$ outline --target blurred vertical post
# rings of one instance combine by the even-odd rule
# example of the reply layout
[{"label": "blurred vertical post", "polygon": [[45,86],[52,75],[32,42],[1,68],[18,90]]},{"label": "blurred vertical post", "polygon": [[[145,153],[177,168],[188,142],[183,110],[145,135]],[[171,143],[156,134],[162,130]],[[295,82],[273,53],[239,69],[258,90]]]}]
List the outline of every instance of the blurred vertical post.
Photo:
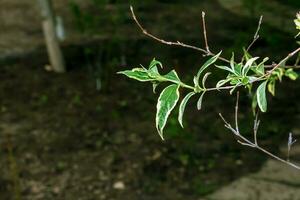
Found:
[{"label": "blurred vertical post", "polygon": [[56,33],[55,25],[56,25],[55,21],[55,17],[53,9],[52,0],[38,0],[40,6],[41,12],[43,19],[42,25],[45,38],[49,58],[52,69],[56,72],[61,73],[65,72],[65,65],[64,60],[61,49],[60,48],[58,39]]}]

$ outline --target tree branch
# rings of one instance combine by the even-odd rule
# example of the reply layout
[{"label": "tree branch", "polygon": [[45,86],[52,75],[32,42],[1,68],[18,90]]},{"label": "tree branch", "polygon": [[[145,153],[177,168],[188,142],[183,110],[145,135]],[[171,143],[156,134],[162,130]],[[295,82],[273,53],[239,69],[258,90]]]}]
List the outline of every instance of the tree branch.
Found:
[{"label": "tree branch", "polygon": [[257,138],[257,134],[258,128],[260,124],[260,120],[258,120],[259,111],[257,111],[254,122],[253,133],[254,131],[254,144],[257,145],[258,145]]},{"label": "tree branch", "polygon": [[[175,42],[171,41],[168,41],[161,39],[154,35],[148,32],[141,24],[138,20],[134,12],[134,10],[132,6],[130,6],[131,13],[133,18],[135,22],[138,26],[142,32],[142,33],[151,38],[161,43],[172,46],[180,46],[182,47],[191,49],[202,52],[203,53],[208,56],[212,56],[216,55],[216,54],[206,50],[202,48],[187,44],[183,43],[179,41]],[[222,57],[219,57],[219,59],[225,62],[230,63],[230,61]]]},{"label": "tree branch", "polygon": [[207,36],[206,28],[205,17],[205,12],[202,11],[202,19],[203,33],[205,44],[206,52],[207,50],[208,54],[211,54],[208,43]]},{"label": "tree branch", "polygon": [[[202,14],[202,21],[204,21],[203,26],[203,34],[204,36],[206,49],[183,43],[179,41],[173,42],[175,41],[167,41],[156,36],[148,32],[142,25],[137,18],[135,14],[134,10],[132,6],[130,6],[130,8],[133,19],[143,34],[161,43],[172,46],[180,46],[186,48],[192,49],[203,53],[208,56],[213,56],[217,54],[211,52],[209,49],[206,32],[205,21],[205,19],[203,15],[204,11]],[[254,36],[254,40],[252,42],[253,44],[250,44],[248,48],[250,49],[251,47],[255,42],[259,37],[258,33],[260,29],[260,26],[262,22],[262,16],[261,16],[257,30]],[[300,68],[300,66],[280,66],[283,68],[296,68],[294,69]],[[223,57],[219,57],[219,59],[227,63],[229,63],[231,62],[227,59]],[[275,66],[273,65],[265,65],[265,68],[272,68]],[[277,65],[279,66],[283,63],[281,62]]]},{"label": "tree branch", "polygon": [[248,52],[253,45],[259,38],[260,37],[259,34],[258,35],[260,29],[263,18],[263,17],[261,14],[259,21],[258,26],[252,41],[247,48],[247,50]]},{"label": "tree branch", "polygon": [[[219,113],[220,118],[221,118],[224,123],[226,128],[230,130],[233,134],[239,138],[237,142],[244,146],[247,146],[258,149],[259,150],[273,158],[279,161],[297,169],[300,170],[300,166],[293,163],[291,163],[288,159],[287,161],[275,155],[263,148],[258,145],[257,142],[256,136],[257,130],[259,123],[259,121],[256,117],[255,121],[254,130],[255,137],[255,141],[254,143],[249,140],[242,135],[240,133],[238,129],[236,128],[237,129],[232,128],[231,124],[223,117],[221,113]],[[238,106],[239,96],[237,93],[237,99],[235,111],[235,121],[237,124],[238,119]],[[235,126],[238,127],[237,125]]]},{"label": "tree branch", "polygon": [[300,47],[298,48],[292,52],[290,53],[283,59],[277,64],[274,66],[273,67],[273,68],[264,75],[261,77],[259,78],[263,78],[265,77],[272,74],[272,72],[273,72],[283,64],[290,58],[292,57],[300,51]]}]

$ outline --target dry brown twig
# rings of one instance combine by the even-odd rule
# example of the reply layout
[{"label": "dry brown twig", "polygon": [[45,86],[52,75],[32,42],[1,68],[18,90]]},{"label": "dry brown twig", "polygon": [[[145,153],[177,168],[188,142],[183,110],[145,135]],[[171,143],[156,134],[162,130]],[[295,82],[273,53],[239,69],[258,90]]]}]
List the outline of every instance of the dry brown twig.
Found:
[{"label": "dry brown twig", "polygon": [[250,49],[253,45],[259,38],[260,37],[259,34],[258,34],[262,23],[263,17],[262,15],[261,15],[259,20],[257,29],[255,33],[252,41],[249,45],[246,50],[249,51]]},{"label": "dry brown twig", "polygon": [[205,17],[205,13],[206,12],[202,11],[202,19],[203,33],[205,44],[207,55],[212,54],[210,51],[207,38],[206,27]]},{"label": "dry brown twig", "polygon": [[[163,44],[169,45],[172,46],[178,46],[186,48],[195,50],[201,52],[205,56],[212,56],[216,55],[215,53],[211,52],[208,45],[206,28],[205,21],[205,14],[206,13],[202,12],[202,18],[203,32],[205,43],[205,49],[188,44],[179,41],[173,42],[175,41],[167,41],[156,36],[148,32],[142,25],[139,21],[135,14],[134,10],[132,6],[130,6],[131,14],[133,19],[143,34]],[[258,27],[253,40],[250,44],[248,48],[250,49],[251,47],[259,38],[258,32],[259,32],[262,21],[262,15],[259,21],[258,26]],[[282,62],[279,63],[274,65],[275,64],[269,65],[265,65],[265,68],[274,68],[274,66],[278,66],[276,68],[282,64]],[[229,63],[231,62],[227,59],[223,57],[219,57],[219,60],[221,60],[225,62]],[[300,68],[300,66],[285,66],[282,68],[292,68],[290,67],[296,68]]]},{"label": "dry brown twig", "polygon": [[[288,54],[285,58],[281,60],[278,64],[272,65],[272,69],[266,73],[266,74],[259,78],[261,78],[265,77],[271,74],[278,68],[282,66],[281,65],[285,63],[287,60],[300,52],[300,47],[298,48],[292,52]],[[296,68],[300,67],[300,66],[297,66],[295,67],[292,68]],[[293,67],[290,66],[285,66],[291,68]]]},{"label": "dry brown twig", "polygon": [[239,97],[239,93],[237,93],[236,103],[235,110],[235,128],[233,128],[231,124],[225,119],[221,113],[219,113],[220,118],[221,118],[225,125],[224,126],[232,132],[238,139],[237,141],[242,145],[247,146],[258,149],[259,150],[273,158],[279,161],[297,169],[300,170],[300,166],[289,161],[289,157],[285,160],[277,156],[263,148],[258,145],[257,134],[257,132],[260,122],[258,119],[258,115],[257,113],[254,122],[254,126],[253,130],[254,136],[254,142],[251,141],[243,136],[240,132],[238,128],[238,119]]},{"label": "dry brown twig", "polygon": [[[204,53],[204,55],[208,56],[212,56],[216,55],[216,54],[206,50],[202,48],[187,44],[183,43],[179,41],[176,42],[168,41],[161,39],[154,35],[148,32],[141,24],[137,18],[135,14],[132,6],[130,6],[131,13],[133,18],[135,22],[143,33],[144,34],[149,37],[159,42],[167,45],[180,46],[186,48],[192,49]],[[225,62],[229,63],[230,61],[222,57],[219,57],[219,59]],[[207,33],[203,34],[206,35],[206,34]]]}]

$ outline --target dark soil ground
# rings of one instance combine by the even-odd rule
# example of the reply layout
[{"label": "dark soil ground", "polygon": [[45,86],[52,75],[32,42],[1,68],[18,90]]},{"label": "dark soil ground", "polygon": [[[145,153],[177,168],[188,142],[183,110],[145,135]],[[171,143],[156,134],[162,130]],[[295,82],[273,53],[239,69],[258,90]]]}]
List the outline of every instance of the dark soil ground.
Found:
[{"label": "dark soil ground", "polygon": [[181,130],[177,124],[175,115],[171,120],[167,132],[167,141],[162,142],[158,136],[153,123],[155,110],[155,96],[151,94],[151,86],[137,85],[121,77],[113,77],[113,84],[108,92],[97,92],[94,87],[93,82],[84,70],[76,69],[64,75],[53,74],[23,62],[1,68],[1,148],[1,175],[0,179],[1,199],[13,199],[13,195],[18,189],[23,199],[184,199],[194,199],[212,191],[217,188],[244,174],[257,169],[263,161],[261,156],[251,151],[244,151],[234,144],[230,135],[227,135],[220,122],[216,117],[216,110],[209,106],[201,113],[189,112],[185,131]]}]

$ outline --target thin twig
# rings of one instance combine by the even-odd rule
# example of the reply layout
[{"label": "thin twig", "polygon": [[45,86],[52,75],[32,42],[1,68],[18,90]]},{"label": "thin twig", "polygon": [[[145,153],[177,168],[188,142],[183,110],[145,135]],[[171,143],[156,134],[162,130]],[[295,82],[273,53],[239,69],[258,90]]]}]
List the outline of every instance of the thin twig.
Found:
[{"label": "thin twig", "polygon": [[260,37],[259,34],[258,34],[262,23],[263,17],[262,15],[261,15],[259,20],[257,29],[255,33],[252,41],[247,48],[247,51],[251,50],[250,49],[253,45],[259,38]]},{"label": "thin twig", "polygon": [[[300,65],[296,64],[298,65],[288,65],[280,66],[280,68],[288,69],[292,68],[293,69],[300,69]],[[265,68],[268,69],[272,68],[275,66],[273,65],[265,65]]]},{"label": "thin twig", "polygon": [[[261,147],[257,145],[256,145],[240,134],[237,135],[237,134],[233,132],[236,135],[242,140],[246,142],[240,142],[242,141],[238,142],[244,145],[243,143],[244,143],[248,144],[245,146],[250,146],[254,148],[256,148],[264,153],[277,160],[284,163],[297,169],[300,170],[300,166],[297,165],[283,159],[273,154]],[[225,124],[227,123],[223,116],[219,113],[219,115]]]},{"label": "thin twig", "polygon": [[[221,113],[219,113],[220,118],[222,119],[225,125],[225,127],[229,129],[233,134],[239,138],[237,141],[242,145],[247,146],[258,149],[259,150],[273,158],[281,162],[300,170],[300,166],[296,165],[297,164],[291,163],[288,159],[287,161],[273,154],[265,149],[261,147],[257,144],[257,139],[255,139],[255,144],[246,138],[242,135],[240,133],[237,129],[232,128],[231,124],[223,117]],[[254,132],[258,130],[257,129],[259,124],[258,116],[255,120]],[[238,112],[238,108],[237,108],[235,108],[235,122],[237,122],[238,115],[237,110]],[[240,95],[237,95],[237,101],[239,100],[238,97]],[[238,107],[238,103],[236,103],[236,106]],[[255,138],[256,138],[256,132],[255,134]],[[236,127],[238,127],[237,125]]]},{"label": "thin twig", "polygon": [[248,146],[254,148],[257,146],[255,145],[242,142],[240,140],[236,140],[239,141],[237,142],[244,146]]},{"label": "thin twig", "polygon": [[240,133],[239,132],[238,119],[238,115],[239,101],[239,92],[237,92],[236,100],[235,111],[235,125],[236,129],[235,127],[236,132]]},{"label": "thin twig", "polygon": [[227,124],[227,126],[231,127],[231,126],[226,120],[220,112],[219,115],[221,119],[222,119],[225,124],[225,127]]},{"label": "thin twig", "polygon": [[206,27],[205,16],[205,12],[202,11],[202,20],[203,32],[205,44],[206,52],[207,50],[208,54],[211,54],[208,43],[207,36]]},{"label": "thin twig", "polygon": [[262,23],[263,17],[263,15],[261,15],[260,18],[256,32],[254,36],[254,40],[255,38],[259,38],[259,35],[258,34]]},{"label": "thin twig", "polygon": [[258,120],[258,118],[259,112],[257,112],[255,117],[253,130],[254,132],[254,144],[257,145],[258,145],[257,138],[257,134],[258,128],[260,124],[260,120]]},{"label": "thin twig", "polygon": [[[168,41],[161,39],[154,35],[148,32],[141,24],[138,20],[134,12],[134,10],[132,6],[130,6],[130,8],[133,19],[140,29],[144,35],[145,35],[161,43],[172,46],[180,46],[186,48],[192,49],[198,51],[199,51],[209,56],[213,56],[216,55],[216,54],[206,50],[202,48],[187,44],[183,43],[179,41],[174,42],[172,41]],[[282,63],[281,61],[276,68],[279,66],[284,68],[300,68],[300,66],[280,66]],[[231,62],[227,59],[223,57],[219,57],[219,60],[221,60],[225,62],[229,63]],[[272,68],[275,66],[273,65],[265,65],[265,68]]]},{"label": "thin twig", "polygon": [[[134,10],[132,6],[130,6],[131,13],[133,18],[135,22],[143,33],[144,34],[149,37],[159,42],[167,45],[180,46],[186,48],[193,49],[197,51],[199,51],[209,56],[213,56],[216,55],[216,54],[206,50],[199,47],[198,47],[191,45],[183,43],[179,41],[176,42],[168,41],[161,39],[156,36],[155,36],[147,31],[141,24],[138,20],[134,12]],[[219,59],[225,62],[230,63],[230,61],[222,57],[219,57]]]},{"label": "thin twig", "polygon": [[[268,71],[263,75],[250,82],[250,83],[254,83],[259,81],[266,80],[273,72],[275,70],[278,68],[291,57],[295,55],[296,53],[300,52],[300,46],[299,48],[290,53],[283,59],[277,64],[272,65],[273,67],[272,69]],[[205,91],[211,91],[230,90],[244,85],[240,83],[236,85],[232,85],[220,87],[205,88]],[[181,86],[187,88],[194,90],[195,90],[195,88],[186,84],[182,84]]]},{"label": "thin twig", "polygon": [[281,65],[285,63],[288,59],[292,57],[300,51],[300,47],[298,48],[297,49],[290,53],[283,59],[277,64],[273,66],[273,68],[265,74],[258,78],[258,80],[260,80],[272,74],[277,68],[281,67]]},{"label": "thin twig", "polygon": [[298,66],[299,67],[298,65],[300,60],[300,54],[299,52],[297,58],[293,67],[294,67],[294,68]]}]

